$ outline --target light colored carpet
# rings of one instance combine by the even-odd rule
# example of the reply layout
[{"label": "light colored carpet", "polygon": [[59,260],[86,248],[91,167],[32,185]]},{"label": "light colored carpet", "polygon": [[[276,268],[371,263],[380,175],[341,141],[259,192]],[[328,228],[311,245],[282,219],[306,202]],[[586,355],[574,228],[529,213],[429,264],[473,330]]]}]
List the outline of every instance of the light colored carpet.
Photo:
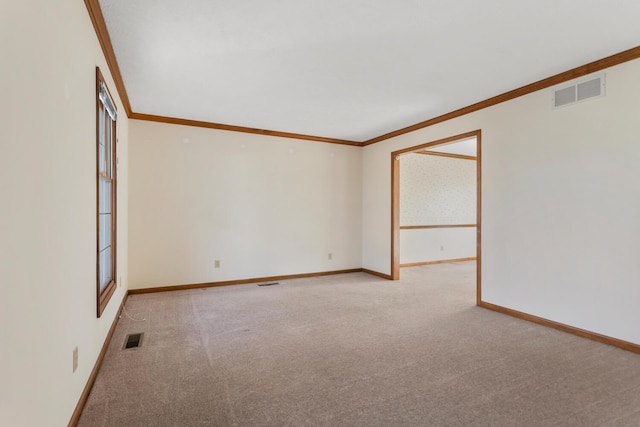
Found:
[{"label": "light colored carpet", "polygon": [[[439,426],[640,426],[640,356],[619,349],[475,307],[475,262],[403,268],[401,281],[391,282],[362,273],[284,281],[277,286],[244,285],[131,296],[125,306],[131,316],[147,320],[138,323],[122,315],[79,425],[84,426],[388,426],[418,425]],[[145,332],[143,344],[140,349],[122,350],[126,333]]]}]

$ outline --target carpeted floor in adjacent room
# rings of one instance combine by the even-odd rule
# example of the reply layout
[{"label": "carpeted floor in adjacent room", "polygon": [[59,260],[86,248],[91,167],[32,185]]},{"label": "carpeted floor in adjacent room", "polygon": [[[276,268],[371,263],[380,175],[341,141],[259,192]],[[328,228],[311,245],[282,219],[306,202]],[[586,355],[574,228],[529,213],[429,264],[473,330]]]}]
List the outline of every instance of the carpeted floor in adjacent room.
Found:
[{"label": "carpeted floor in adjacent room", "polygon": [[[275,286],[244,285],[130,296],[125,306],[131,317],[147,319],[134,322],[123,313],[80,421],[79,426],[400,426],[411,425],[438,426],[640,426],[640,355],[475,307],[475,262],[467,262],[402,269],[402,281],[392,282],[362,273],[283,281]],[[141,348],[122,350],[126,334],[145,332]]]}]

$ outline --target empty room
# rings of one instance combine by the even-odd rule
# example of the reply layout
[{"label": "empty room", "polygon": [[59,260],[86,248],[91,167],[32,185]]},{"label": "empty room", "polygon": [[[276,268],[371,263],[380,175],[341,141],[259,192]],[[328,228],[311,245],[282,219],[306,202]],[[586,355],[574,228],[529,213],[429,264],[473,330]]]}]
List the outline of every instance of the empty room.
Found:
[{"label": "empty room", "polygon": [[0,181],[0,266],[2,285],[0,308],[0,426],[355,426],[428,425],[636,426],[640,424],[640,40],[640,2],[474,1],[236,1],[0,0],[0,82],[2,127]]}]

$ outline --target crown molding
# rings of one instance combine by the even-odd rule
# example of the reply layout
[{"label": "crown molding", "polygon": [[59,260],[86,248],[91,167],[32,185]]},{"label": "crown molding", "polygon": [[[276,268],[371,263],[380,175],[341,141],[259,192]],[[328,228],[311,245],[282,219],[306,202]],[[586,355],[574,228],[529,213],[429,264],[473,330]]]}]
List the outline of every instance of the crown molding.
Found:
[{"label": "crown molding", "polygon": [[84,0],[85,4],[101,47],[121,101],[128,117],[131,115],[132,111],[130,103],[122,77],[103,15],[98,0]]},{"label": "crown molding", "polygon": [[640,58],[640,46],[635,47],[572,69],[521,87],[453,111],[379,136],[362,142],[279,131],[260,129],[202,121],[183,119],[154,115],[133,112],[131,106],[104,19],[98,0],[84,0],[86,6],[92,22],[122,103],[129,118],[174,124],[272,136],[363,147],[421,129],[471,113],[544,89],[614,66],[636,59]]},{"label": "crown molding", "polygon": [[128,117],[132,119],[188,126],[222,130],[262,135],[320,142],[354,146],[361,146],[360,142],[332,138],[285,132],[253,128],[202,121],[193,120],[146,114],[132,112]]},{"label": "crown molding", "polygon": [[422,150],[424,151],[416,151],[415,154],[421,154],[425,155],[445,157],[459,159],[469,160],[476,161],[478,157],[474,156],[473,156],[457,154],[442,152],[431,151],[427,150]]},{"label": "crown molding", "polygon": [[544,89],[617,65],[636,59],[640,58],[640,46],[638,46],[627,50],[592,62],[555,75],[510,91],[451,112],[401,129],[397,130],[363,142],[362,145],[366,146],[443,122],[495,105]]}]

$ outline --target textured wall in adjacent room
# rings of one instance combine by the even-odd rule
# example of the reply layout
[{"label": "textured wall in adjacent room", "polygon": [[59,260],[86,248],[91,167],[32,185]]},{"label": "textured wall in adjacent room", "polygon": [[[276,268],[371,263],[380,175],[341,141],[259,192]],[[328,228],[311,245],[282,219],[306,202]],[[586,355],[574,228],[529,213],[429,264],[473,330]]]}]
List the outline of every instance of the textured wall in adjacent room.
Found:
[{"label": "textured wall in adjacent room", "polygon": [[476,161],[469,160],[420,154],[410,154],[401,157],[400,164],[400,222],[401,226],[410,225],[469,224],[476,223]]}]

